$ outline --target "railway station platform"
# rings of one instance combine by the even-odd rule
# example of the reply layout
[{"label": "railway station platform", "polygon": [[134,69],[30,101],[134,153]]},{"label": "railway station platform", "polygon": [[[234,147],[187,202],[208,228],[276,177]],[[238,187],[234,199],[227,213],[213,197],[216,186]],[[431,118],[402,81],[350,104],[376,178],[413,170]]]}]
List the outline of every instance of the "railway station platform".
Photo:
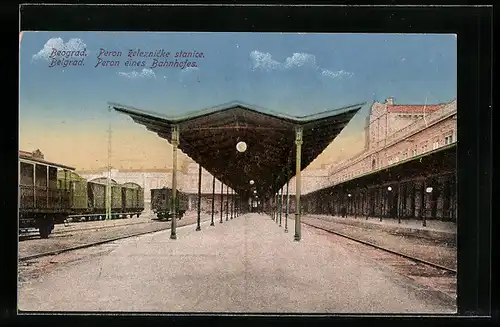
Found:
[{"label": "railway station platform", "polygon": [[318,218],[347,225],[357,226],[368,229],[377,229],[397,234],[409,236],[428,238],[438,241],[449,242],[456,242],[456,224],[452,222],[441,221],[437,220],[426,220],[426,226],[423,227],[422,220],[410,219],[401,219],[400,223],[397,219],[387,218],[383,218],[381,222],[379,218],[355,217],[350,216],[346,217],[342,217],[326,215],[318,215],[310,214],[305,216],[308,217]]},{"label": "railway station platform", "polygon": [[[303,224],[301,242],[294,241],[294,220],[288,219],[288,234],[266,214],[250,213],[210,226],[210,221],[202,222],[200,231],[195,231],[192,225],[177,228],[177,240],[170,239],[170,231],[166,230],[122,240],[97,247],[79,250],[80,260],[70,260],[48,272],[42,277],[19,286],[18,297],[20,310],[39,311],[70,311],[218,313],[325,313],[329,314],[342,313],[411,313],[454,313],[455,309],[428,290],[358,254],[348,244],[332,238],[331,234]],[[64,256],[75,256],[75,252],[53,256],[50,260],[64,262]]]}]

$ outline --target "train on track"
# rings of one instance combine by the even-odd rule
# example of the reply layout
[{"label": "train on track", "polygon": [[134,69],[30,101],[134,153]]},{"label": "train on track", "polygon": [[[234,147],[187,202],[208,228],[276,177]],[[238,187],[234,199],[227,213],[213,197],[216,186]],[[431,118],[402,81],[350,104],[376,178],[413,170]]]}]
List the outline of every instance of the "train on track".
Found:
[{"label": "train on track", "polygon": [[36,156],[28,152],[20,151],[19,156],[19,232],[32,228],[38,228],[41,238],[47,238],[51,233],[55,224],[63,223],[69,218],[76,220],[101,220],[106,218],[106,198],[110,197],[110,208],[111,218],[118,218],[138,216],[144,211],[144,191],[142,187],[134,183],[119,184],[115,181],[103,177],[88,181],[77,174],[72,167],[45,161],[40,155]]},{"label": "train on track", "polygon": [[[164,187],[159,189],[151,189],[151,209],[156,215],[158,220],[169,220],[173,217],[172,194],[172,189]],[[178,219],[181,219],[188,208],[188,195],[184,193],[177,190],[176,195],[176,214]]]}]

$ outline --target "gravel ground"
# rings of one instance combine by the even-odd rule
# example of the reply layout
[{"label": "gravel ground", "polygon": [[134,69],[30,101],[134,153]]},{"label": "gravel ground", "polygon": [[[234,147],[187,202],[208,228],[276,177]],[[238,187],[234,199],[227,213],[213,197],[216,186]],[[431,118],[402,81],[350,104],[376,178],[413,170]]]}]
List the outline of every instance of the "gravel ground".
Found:
[{"label": "gravel ground", "polygon": [[409,236],[397,235],[382,230],[372,229],[368,229],[356,226],[348,225],[309,216],[301,217],[303,222],[316,226],[324,228],[330,228],[338,232],[346,235],[352,237],[408,255],[416,257],[427,261],[445,266],[454,269],[457,267],[457,249],[455,244],[448,244],[440,242],[435,242],[429,239]]},{"label": "gravel ground", "polygon": [[[48,239],[33,238],[19,242],[18,249],[19,258],[52,251],[69,248],[80,245],[92,243],[134,234],[170,229],[171,225],[171,221],[165,222],[151,220],[152,216],[141,216],[141,217],[128,219],[87,222],[73,223],[66,227],[63,224],[55,226],[53,232]],[[197,219],[197,215],[190,214],[185,216],[176,222],[178,227],[190,224],[196,223]],[[211,215],[201,214],[201,221],[210,220]]]}]

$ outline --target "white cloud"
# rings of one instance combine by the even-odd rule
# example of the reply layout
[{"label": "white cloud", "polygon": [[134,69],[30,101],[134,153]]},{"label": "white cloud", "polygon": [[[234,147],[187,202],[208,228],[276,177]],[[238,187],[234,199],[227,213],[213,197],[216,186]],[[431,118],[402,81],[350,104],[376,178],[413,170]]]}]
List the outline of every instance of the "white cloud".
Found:
[{"label": "white cloud", "polygon": [[292,56],[286,58],[282,63],[273,59],[271,54],[255,50],[250,53],[250,58],[253,64],[253,70],[259,69],[267,71],[274,70],[283,70],[292,69],[298,67],[309,67],[315,70],[321,71],[321,75],[332,78],[346,77],[350,77],[354,74],[341,70],[337,72],[320,68],[317,64],[315,55],[307,53],[293,53]]},{"label": "white cloud", "polygon": [[52,38],[47,41],[42,49],[32,57],[32,60],[36,60],[43,59],[49,61],[51,53],[52,53],[53,49],[57,49],[59,51],[81,51],[86,49],[86,45],[80,38],[74,38],[70,39],[65,44],[62,38]]},{"label": "white cloud", "polygon": [[306,53],[295,53],[290,57],[286,58],[284,65],[285,68],[299,67],[304,66],[310,66],[316,69],[318,68],[316,64],[316,59],[314,55]]},{"label": "white cloud", "polygon": [[342,70],[338,71],[333,71],[325,69],[326,70],[322,70],[321,75],[326,77],[335,78],[345,77],[349,77],[353,76],[353,73],[346,72]]},{"label": "white cloud", "polygon": [[122,72],[118,72],[118,76],[119,75],[123,77],[131,79],[140,78],[156,78],[156,75],[152,69],[148,69],[144,68],[141,72],[133,71],[128,73]]},{"label": "white cloud", "polygon": [[187,67],[183,69],[180,70],[183,72],[189,72],[194,71],[200,69],[197,67],[193,67],[189,66],[191,67]]},{"label": "white cloud", "polygon": [[254,70],[258,68],[268,71],[268,70],[272,70],[279,69],[281,65],[280,63],[272,59],[272,55],[269,53],[265,53],[255,50],[250,53],[250,57],[253,63],[253,68]]}]

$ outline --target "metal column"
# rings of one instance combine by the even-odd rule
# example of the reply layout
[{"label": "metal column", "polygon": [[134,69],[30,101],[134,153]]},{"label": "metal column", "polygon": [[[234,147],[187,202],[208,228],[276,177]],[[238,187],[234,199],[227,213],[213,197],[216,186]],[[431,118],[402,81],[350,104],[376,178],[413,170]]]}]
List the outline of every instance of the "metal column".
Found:
[{"label": "metal column", "polygon": [[220,210],[221,208],[220,217],[220,223],[223,223],[223,184],[221,180],[221,194],[220,199],[221,203]]},{"label": "metal column", "polygon": [[282,227],[282,219],[283,203],[283,192],[282,187],[279,192],[280,192],[279,205],[279,227]]},{"label": "metal column", "polygon": [[229,214],[228,209],[229,211],[229,187],[226,187],[226,221],[230,220],[228,219],[229,215],[227,214]]},{"label": "metal column", "polygon": [[286,193],[286,206],[285,223],[285,233],[288,233],[287,223],[288,219],[289,209],[289,169],[288,172],[287,176]]},{"label": "metal column", "polygon": [[177,239],[176,234],[176,213],[177,207],[176,209],[177,200],[176,196],[177,190],[176,191],[177,185],[177,148],[179,144],[179,127],[176,125],[172,125],[172,131],[171,142],[173,149],[173,159],[172,182],[172,213],[171,234],[170,239]]},{"label": "metal column", "polygon": [[278,194],[277,192],[275,196],[274,195],[274,199],[276,204],[276,223],[278,223],[279,217],[279,212],[278,214],[279,206],[279,196],[280,192],[278,189]]},{"label": "metal column", "polygon": [[233,219],[234,211],[234,190],[231,190],[231,219]]},{"label": "metal column", "polygon": [[401,202],[401,184],[402,183],[398,182],[398,192],[397,207],[397,211],[398,223],[401,223]]},{"label": "metal column", "polygon": [[197,214],[197,224],[196,231],[200,231],[201,229],[200,223],[201,217],[200,218],[201,212],[201,185],[202,171],[202,167],[200,163],[199,165],[198,184],[198,195]]},{"label": "metal column", "polygon": [[302,133],[303,131],[301,126],[297,126],[296,129],[296,141],[295,139],[296,147],[296,189],[295,212],[295,230],[294,241],[300,241],[301,237],[300,215],[301,215],[300,197],[301,191],[301,146],[303,142],[302,137]]},{"label": "metal column", "polygon": [[211,222],[210,226],[214,226],[214,216],[215,194],[215,176],[213,176],[213,184],[212,199]]}]

